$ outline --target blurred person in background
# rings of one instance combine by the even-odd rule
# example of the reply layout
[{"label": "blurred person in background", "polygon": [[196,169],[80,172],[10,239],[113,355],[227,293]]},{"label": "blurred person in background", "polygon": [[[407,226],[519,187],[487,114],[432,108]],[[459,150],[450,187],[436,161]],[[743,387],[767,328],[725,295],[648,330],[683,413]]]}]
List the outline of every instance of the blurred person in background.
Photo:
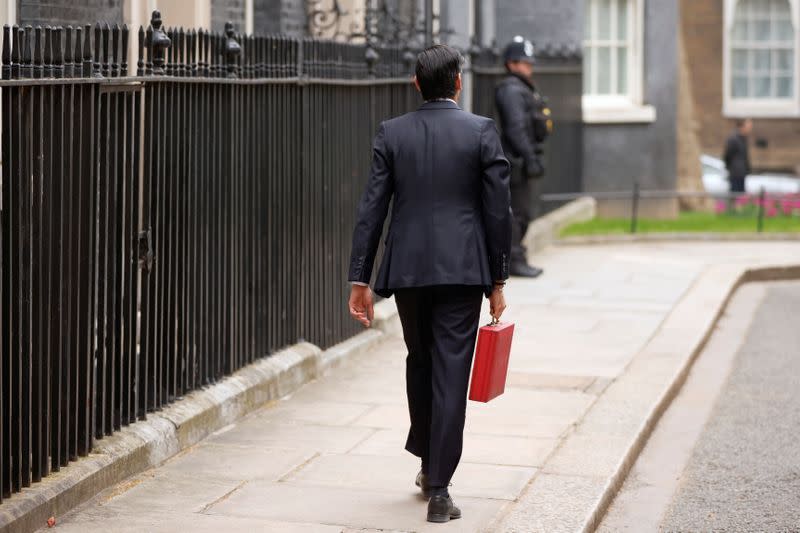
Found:
[{"label": "blurred person in background", "polygon": [[518,35],[505,49],[504,58],[508,75],[497,85],[495,98],[502,135],[504,151],[512,166],[511,185],[511,200],[513,215],[513,224],[510,275],[535,278],[542,274],[542,269],[528,264],[527,251],[522,242],[530,222],[538,216],[539,204],[539,185],[545,172],[542,156],[543,152],[541,145],[547,138],[552,128],[550,112],[545,99],[537,90],[533,82],[534,58],[534,45],[529,41]]},{"label": "blurred person in background", "polygon": [[740,194],[745,192],[745,183],[746,177],[751,171],[748,140],[752,132],[753,124],[750,118],[736,120],[736,130],[728,137],[723,157],[729,176],[730,193],[735,194]]}]

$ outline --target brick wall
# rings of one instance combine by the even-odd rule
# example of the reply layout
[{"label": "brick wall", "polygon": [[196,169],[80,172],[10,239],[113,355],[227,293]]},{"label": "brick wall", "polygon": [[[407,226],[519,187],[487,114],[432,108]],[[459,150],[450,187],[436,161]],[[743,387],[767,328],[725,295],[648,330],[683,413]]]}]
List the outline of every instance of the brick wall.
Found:
[{"label": "brick wall", "polygon": [[123,24],[123,0],[19,0],[18,7],[18,13],[19,23],[23,25],[60,25],[64,26],[69,25],[75,26],[98,21]]},{"label": "brick wall", "polygon": [[[700,145],[704,153],[719,157],[723,151],[725,139],[733,128],[733,120],[725,118],[722,113],[723,99],[723,0],[681,0],[681,26],[687,57],[695,117]],[[800,119],[755,119],[754,124],[755,136],[769,141],[768,149],[751,148],[752,163],[756,169],[793,171],[800,162]]]}]

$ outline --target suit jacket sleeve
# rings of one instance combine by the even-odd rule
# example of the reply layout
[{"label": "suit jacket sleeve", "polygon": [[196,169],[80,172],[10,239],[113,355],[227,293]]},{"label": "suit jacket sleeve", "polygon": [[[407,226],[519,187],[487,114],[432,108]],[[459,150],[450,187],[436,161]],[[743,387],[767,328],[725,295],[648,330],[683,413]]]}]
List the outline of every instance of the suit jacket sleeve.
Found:
[{"label": "suit jacket sleeve", "polygon": [[519,89],[509,84],[499,86],[496,96],[496,105],[499,112],[506,140],[515,153],[522,157],[527,168],[532,169],[539,165],[538,157],[536,153],[536,144],[529,134],[527,123],[528,117],[525,104],[525,96]]},{"label": "suit jacket sleeve", "polygon": [[371,171],[366,188],[359,203],[355,228],[353,233],[351,257],[348,277],[349,281],[369,283],[380,238],[393,190],[393,180],[391,159],[386,146],[385,137],[385,124],[381,123],[373,143],[373,151]]},{"label": "suit jacket sleeve", "polygon": [[510,203],[510,165],[504,154],[498,133],[494,121],[488,120],[483,126],[481,134],[482,196],[482,204],[484,227],[491,275],[495,281],[508,279],[508,259],[510,254],[512,225],[512,217]]}]

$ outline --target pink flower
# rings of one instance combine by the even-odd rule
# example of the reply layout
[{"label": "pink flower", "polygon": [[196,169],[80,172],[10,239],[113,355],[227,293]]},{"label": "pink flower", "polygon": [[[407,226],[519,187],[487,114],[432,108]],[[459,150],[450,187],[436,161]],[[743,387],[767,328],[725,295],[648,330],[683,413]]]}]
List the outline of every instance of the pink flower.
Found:
[{"label": "pink flower", "polygon": [[715,212],[718,214],[724,213],[727,209],[727,205],[725,201],[719,199],[716,203],[715,208]]},{"label": "pink flower", "polygon": [[773,205],[769,205],[769,206],[766,211],[766,216],[769,217],[773,217],[777,216],[778,212],[777,208]]},{"label": "pink flower", "polygon": [[737,207],[742,207],[748,205],[750,201],[750,197],[747,195],[741,195],[743,196],[738,196],[735,201],[736,208]]}]

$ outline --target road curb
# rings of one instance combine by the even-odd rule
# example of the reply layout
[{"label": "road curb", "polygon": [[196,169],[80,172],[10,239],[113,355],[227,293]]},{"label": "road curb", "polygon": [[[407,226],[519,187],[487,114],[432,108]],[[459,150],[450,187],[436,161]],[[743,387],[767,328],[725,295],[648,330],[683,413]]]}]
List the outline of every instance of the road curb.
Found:
[{"label": "road curb", "polygon": [[662,395],[653,406],[651,410],[621,461],[614,476],[610,479],[596,505],[584,523],[580,531],[584,533],[592,533],[597,529],[617,494],[621,489],[636,460],[642,451],[659,420],[683,387],[694,363],[702,352],[712,334],[715,327],[735,293],[742,284],[751,282],[800,280],[800,265],[746,269],[736,280],[730,288],[715,313],[710,325],[704,332],[700,341],[680,364],[673,378]]},{"label": "road curb", "polygon": [[551,243],[557,245],[602,245],[622,243],[638,243],[674,241],[703,242],[725,242],[729,241],[746,242],[777,241],[800,241],[800,233],[758,233],[754,232],[744,233],[735,232],[729,233],[714,233],[702,232],[692,233],[688,232],[684,233],[669,232],[657,233],[618,234],[560,237],[552,239]]},{"label": "road curb", "polygon": [[392,300],[384,300],[376,305],[374,327],[323,351],[313,344],[302,342],[248,365],[214,385],[189,393],[183,398],[158,411],[147,414],[147,419],[127,426],[112,435],[97,441],[92,452],[4,501],[0,508],[0,532],[19,533],[34,531],[46,526],[49,516],[58,518],[90,498],[133,475],[159,465],[171,457],[268,402],[284,397],[343,363],[374,348],[399,328],[396,307]]},{"label": "road curb", "polygon": [[[712,267],[706,270],[686,292],[644,347],[630,362],[623,373],[608,385],[592,406],[545,462],[512,507],[495,524],[496,530],[505,532],[568,531],[593,532],[598,527],[659,420],[684,384],[693,364],[710,337],[716,324],[736,290],[744,283],[755,281],[776,281],[800,279],[800,265],[751,266],[731,264]],[[692,309],[709,311],[697,315]]]}]

